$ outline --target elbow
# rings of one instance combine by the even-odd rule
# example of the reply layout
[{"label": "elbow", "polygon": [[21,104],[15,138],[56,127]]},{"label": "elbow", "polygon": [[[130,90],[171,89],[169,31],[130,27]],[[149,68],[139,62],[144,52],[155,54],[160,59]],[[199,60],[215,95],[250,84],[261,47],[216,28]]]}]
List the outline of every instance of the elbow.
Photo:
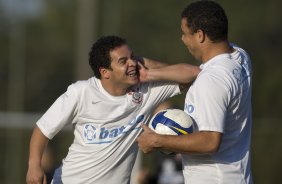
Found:
[{"label": "elbow", "polygon": [[205,132],[206,137],[205,141],[206,139],[206,145],[204,153],[205,152],[211,154],[217,153],[219,151],[220,147],[222,134],[218,132]]},{"label": "elbow", "polygon": [[183,73],[187,74],[183,76],[186,76],[183,82],[184,83],[186,83],[191,84],[197,77],[201,70],[198,66],[189,65],[185,65],[184,67],[183,65],[183,68],[185,72]]},{"label": "elbow", "polygon": [[218,152],[219,150],[219,146],[220,148],[219,144],[213,144],[209,146],[208,145],[206,152],[206,153],[213,154]]}]

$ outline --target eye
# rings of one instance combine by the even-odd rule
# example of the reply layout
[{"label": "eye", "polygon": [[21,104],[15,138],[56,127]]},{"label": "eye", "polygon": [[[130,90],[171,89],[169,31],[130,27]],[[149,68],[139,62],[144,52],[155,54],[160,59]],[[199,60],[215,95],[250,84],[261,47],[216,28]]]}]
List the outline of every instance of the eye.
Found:
[{"label": "eye", "polygon": [[118,63],[121,65],[124,65],[126,63],[127,59],[128,58],[121,58]]}]

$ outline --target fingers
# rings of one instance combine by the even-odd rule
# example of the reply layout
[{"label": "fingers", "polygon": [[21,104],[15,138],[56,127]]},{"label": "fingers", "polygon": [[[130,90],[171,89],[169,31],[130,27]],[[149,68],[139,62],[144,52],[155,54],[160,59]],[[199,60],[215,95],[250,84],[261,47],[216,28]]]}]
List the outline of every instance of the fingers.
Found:
[{"label": "fingers", "polygon": [[146,125],[143,123],[142,122],[141,127],[143,130],[146,129],[147,125]]},{"label": "fingers", "polygon": [[145,124],[142,124],[141,127],[144,131],[149,132],[147,131],[151,132],[155,132]]},{"label": "fingers", "polygon": [[46,175],[44,175],[43,182],[43,184],[47,184],[47,179]]},{"label": "fingers", "polygon": [[27,173],[26,178],[26,183],[29,184],[47,184],[46,176],[45,175],[43,171],[40,167],[34,167],[30,166]]},{"label": "fingers", "polygon": [[147,68],[142,64],[144,63],[138,62],[137,61],[138,66],[138,69],[141,70],[146,70]]},{"label": "fingers", "polygon": [[133,56],[133,58],[131,58],[139,63],[145,64],[144,63],[144,58],[140,56]]},{"label": "fingers", "polygon": [[29,184],[47,184],[47,182],[46,178],[44,179],[45,178],[39,179],[41,178],[38,178],[34,179],[30,179],[26,180],[26,183]]},{"label": "fingers", "polygon": [[137,63],[140,68],[144,67],[144,66],[141,62],[137,62]]},{"label": "fingers", "polygon": [[143,130],[143,132],[146,132],[150,130],[150,129],[147,125],[143,124],[142,123],[141,127]]},{"label": "fingers", "polygon": [[140,137],[141,137],[144,132],[146,128],[148,128],[143,122],[141,125],[141,129],[143,129],[143,133],[140,134],[142,135],[138,135],[140,136],[136,138],[135,142],[139,142]]}]

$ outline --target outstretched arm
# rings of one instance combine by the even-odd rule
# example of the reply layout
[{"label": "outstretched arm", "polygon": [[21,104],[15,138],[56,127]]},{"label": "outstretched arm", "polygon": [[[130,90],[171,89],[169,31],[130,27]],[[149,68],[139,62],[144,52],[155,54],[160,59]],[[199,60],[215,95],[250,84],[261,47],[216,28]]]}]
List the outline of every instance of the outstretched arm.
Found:
[{"label": "outstretched arm", "polygon": [[141,82],[158,81],[162,80],[163,81],[171,81],[176,82],[182,84],[186,84],[190,83],[194,80],[195,80],[201,69],[197,66],[183,63],[172,65],[163,65],[162,67],[156,68],[146,68],[139,63],[139,67],[140,79]]},{"label": "outstretched arm", "polygon": [[42,133],[40,129],[36,126],[34,129],[31,139],[30,144],[30,150],[28,166],[28,170],[26,178],[26,182],[29,184],[46,184],[46,177],[42,168],[41,163],[43,153],[48,143],[49,139]]},{"label": "outstretched arm", "polygon": [[167,66],[169,65],[166,63],[157,61],[152,59],[146,58],[142,58],[143,63],[146,68],[153,69],[161,68]]}]

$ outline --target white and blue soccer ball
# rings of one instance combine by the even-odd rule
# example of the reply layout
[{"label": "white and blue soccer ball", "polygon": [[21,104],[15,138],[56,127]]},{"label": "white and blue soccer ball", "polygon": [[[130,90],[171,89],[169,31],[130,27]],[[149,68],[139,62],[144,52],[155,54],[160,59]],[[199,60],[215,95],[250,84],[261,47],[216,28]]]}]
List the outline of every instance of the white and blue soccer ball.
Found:
[{"label": "white and blue soccer ball", "polygon": [[172,135],[182,135],[189,134],[193,132],[193,119],[186,113],[182,110],[178,109],[166,109],[160,111],[153,116],[149,124],[149,127],[157,133],[159,134]]},{"label": "white and blue soccer ball", "polygon": [[[193,120],[188,114],[183,111],[179,109],[166,109],[160,111],[154,115],[149,123],[149,127],[157,133],[159,134],[170,135],[184,135],[189,134],[193,132]],[[166,154],[171,154],[173,153],[165,150],[160,151]]]}]

